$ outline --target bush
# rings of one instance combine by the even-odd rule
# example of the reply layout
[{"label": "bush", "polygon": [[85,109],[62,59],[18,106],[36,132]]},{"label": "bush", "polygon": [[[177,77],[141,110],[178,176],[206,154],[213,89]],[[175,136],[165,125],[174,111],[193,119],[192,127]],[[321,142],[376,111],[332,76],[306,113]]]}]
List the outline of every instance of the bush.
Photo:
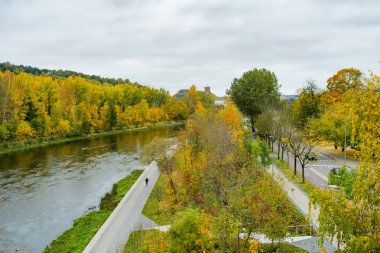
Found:
[{"label": "bush", "polygon": [[357,172],[356,169],[352,169],[348,172],[345,166],[343,166],[343,167],[339,169],[337,174],[335,174],[330,171],[328,184],[332,185],[336,185],[342,187],[344,190],[345,194],[347,198],[351,199],[353,198],[353,194],[352,192],[353,188],[353,184],[357,176]]}]

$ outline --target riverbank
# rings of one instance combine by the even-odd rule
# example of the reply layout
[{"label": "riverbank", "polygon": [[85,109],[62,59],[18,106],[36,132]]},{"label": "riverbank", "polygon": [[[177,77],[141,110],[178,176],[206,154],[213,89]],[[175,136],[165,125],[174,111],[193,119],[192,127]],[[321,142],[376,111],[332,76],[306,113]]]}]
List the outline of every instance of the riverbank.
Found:
[{"label": "riverbank", "polygon": [[105,196],[100,200],[99,210],[92,211],[75,220],[72,227],[50,243],[50,245],[45,248],[44,253],[60,253],[82,252],[93,237],[122,199],[142,173],[144,170],[135,170],[128,176],[115,183],[111,192],[105,194]]},{"label": "riverbank", "polygon": [[133,132],[160,128],[169,127],[179,126],[185,124],[184,120],[179,122],[167,122],[148,125],[141,127],[137,128],[125,129],[113,130],[96,133],[79,135],[71,136],[64,136],[66,137],[59,136],[43,137],[19,141],[5,142],[0,144],[0,155],[3,155],[32,149],[42,147],[61,144],[76,141],[88,139],[95,138],[103,136],[115,135],[128,132]]}]

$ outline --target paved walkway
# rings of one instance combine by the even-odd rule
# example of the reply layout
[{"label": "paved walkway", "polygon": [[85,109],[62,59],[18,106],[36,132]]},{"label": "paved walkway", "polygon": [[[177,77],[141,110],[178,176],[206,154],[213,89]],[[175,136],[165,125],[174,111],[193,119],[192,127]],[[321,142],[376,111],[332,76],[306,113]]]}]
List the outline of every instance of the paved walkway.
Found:
[{"label": "paved walkway", "polygon": [[144,215],[140,214],[140,215],[137,221],[133,227],[132,231],[137,231],[150,228],[158,227],[158,225],[153,221]]},{"label": "paved walkway", "polygon": [[[268,170],[269,173],[273,173],[273,178],[280,183],[287,194],[288,199],[299,209],[299,211],[305,215],[309,215],[312,226],[317,230],[319,226],[318,220],[317,219],[319,215],[319,207],[313,208],[312,207],[309,213],[309,199],[307,194],[305,193],[294,184],[287,179],[285,175],[273,164]],[[318,247],[316,240],[304,241],[301,247],[312,252],[320,252],[320,249],[317,251],[314,249]],[[326,252],[335,252],[335,247],[331,244],[329,242],[325,242],[324,245]]]},{"label": "paved walkway", "polygon": [[[128,240],[131,232],[135,230],[136,222],[137,221],[137,226],[147,226],[154,225],[149,219],[140,215],[150,194],[159,176],[159,171],[156,163],[152,162],[144,171],[118,205],[87,246],[83,252],[86,253],[110,253],[121,252],[124,246]],[[145,178],[149,178],[149,182],[146,187]]]}]

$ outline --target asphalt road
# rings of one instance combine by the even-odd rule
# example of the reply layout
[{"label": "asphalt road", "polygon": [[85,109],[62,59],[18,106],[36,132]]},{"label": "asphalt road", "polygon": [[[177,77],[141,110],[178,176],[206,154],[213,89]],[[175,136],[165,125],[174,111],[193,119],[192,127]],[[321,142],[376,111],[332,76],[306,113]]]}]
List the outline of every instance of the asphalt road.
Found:
[{"label": "asphalt road", "polygon": [[[309,162],[305,167],[305,178],[315,186],[318,187],[323,187],[327,186],[328,179],[328,175],[331,169],[335,167],[342,167],[341,163],[317,151],[317,161]],[[289,165],[294,168],[294,157],[289,151]],[[301,164],[297,161],[297,173],[301,174],[302,172]],[[275,157],[277,157],[277,146],[275,143],[274,148]],[[288,161],[287,153],[284,151],[284,161]],[[280,156],[281,158],[281,151]]]}]

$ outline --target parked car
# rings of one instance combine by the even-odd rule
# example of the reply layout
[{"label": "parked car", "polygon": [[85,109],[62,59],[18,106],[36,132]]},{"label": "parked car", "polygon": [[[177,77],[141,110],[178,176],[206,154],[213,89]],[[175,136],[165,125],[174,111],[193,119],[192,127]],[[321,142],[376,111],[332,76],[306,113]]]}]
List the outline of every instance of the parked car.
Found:
[{"label": "parked car", "polygon": [[335,167],[331,169],[330,170],[331,173],[336,175],[336,173],[337,175],[340,168]]},{"label": "parked car", "polygon": [[310,161],[317,161],[317,157],[315,153],[311,153],[307,155],[306,158],[307,159]]}]

